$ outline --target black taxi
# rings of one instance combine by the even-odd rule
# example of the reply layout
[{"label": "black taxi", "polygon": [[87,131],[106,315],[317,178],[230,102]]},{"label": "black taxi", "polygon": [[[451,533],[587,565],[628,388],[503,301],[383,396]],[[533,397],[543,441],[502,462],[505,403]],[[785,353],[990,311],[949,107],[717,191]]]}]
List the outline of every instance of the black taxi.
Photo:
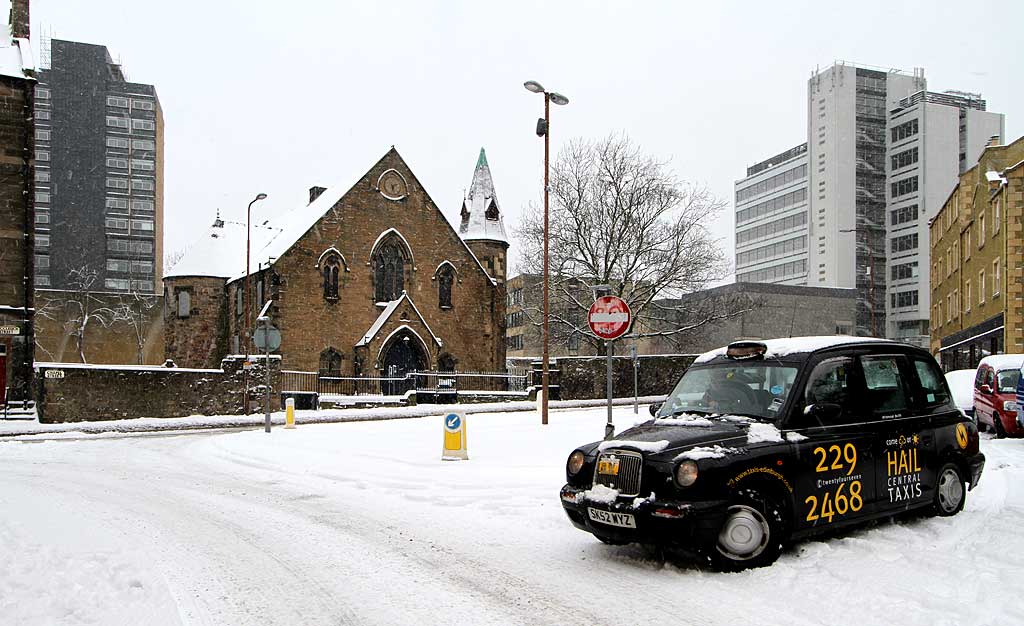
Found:
[{"label": "black taxi", "polygon": [[913,346],[885,340],[839,336],[737,342],[698,357],[661,406],[652,406],[652,419],[609,439],[580,446],[568,458],[561,502],[573,525],[610,544],[637,542],[673,547],[700,554],[721,569],[735,570],[772,564],[788,541],[827,529],[917,509],[941,516],[954,515],[964,507],[967,486],[976,487],[984,466],[977,427],[956,409],[939,366],[928,352]]}]

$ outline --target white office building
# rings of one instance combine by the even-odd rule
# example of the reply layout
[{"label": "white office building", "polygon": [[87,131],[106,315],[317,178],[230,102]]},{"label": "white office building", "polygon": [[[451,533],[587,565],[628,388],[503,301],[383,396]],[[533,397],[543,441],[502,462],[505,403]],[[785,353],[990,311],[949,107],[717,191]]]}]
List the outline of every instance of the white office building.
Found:
[{"label": "white office building", "polygon": [[808,228],[808,285],[858,289],[856,332],[861,335],[883,336],[886,331],[886,257],[887,159],[888,153],[887,112],[897,106],[902,99],[926,88],[923,70],[915,69],[913,74],[836,62],[832,66],[814,73],[808,84],[808,157],[810,210]]},{"label": "white office building", "polygon": [[798,285],[807,285],[808,207],[808,171],[807,144],[804,143],[748,168],[746,177],[735,182],[735,225],[736,281]]},{"label": "white office building", "polygon": [[928,223],[941,207],[958,181],[960,173],[976,162],[991,137],[998,137],[1001,143],[1004,136],[1004,115],[985,111],[986,104],[979,94],[956,92],[935,93],[922,90],[911,94],[889,109],[887,129],[887,206],[886,325],[885,332],[887,337],[928,346],[930,309]]}]

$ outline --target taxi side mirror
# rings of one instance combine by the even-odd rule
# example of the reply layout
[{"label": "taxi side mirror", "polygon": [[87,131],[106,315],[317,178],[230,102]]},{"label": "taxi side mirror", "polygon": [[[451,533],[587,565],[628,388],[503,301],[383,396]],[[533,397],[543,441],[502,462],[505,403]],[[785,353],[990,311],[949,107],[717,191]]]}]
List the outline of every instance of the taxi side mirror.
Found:
[{"label": "taxi side mirror", "polygon": [[657,402],[649,405],[649,411],[652,417],[656,417],[658,412],[663,404],[664,403]]},{"label": "taxi side mirror", "polygon": [[988,395],[992,394],[992,388],[987,384],[982,384],[979,389],[981,393]]},{"label": "taxi side mirror", "polygon": [[840,404],[823,402],[809,405],[805,410],[805,414],[822,422],[829,422],[838,418],[842,412],[842,408]]}]

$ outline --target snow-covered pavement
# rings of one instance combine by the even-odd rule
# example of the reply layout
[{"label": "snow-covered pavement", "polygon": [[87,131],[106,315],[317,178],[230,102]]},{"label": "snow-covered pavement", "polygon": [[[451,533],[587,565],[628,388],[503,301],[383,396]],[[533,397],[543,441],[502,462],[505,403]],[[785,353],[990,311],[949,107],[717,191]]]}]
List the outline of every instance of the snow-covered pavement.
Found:
[{"label": "snow-covered pavement", "polygon": [[[915,519],[880,524],[830,538],[801,543],[770,568],[735,574],[708,572],[637,546],[609,547],[570,526],[557,500],[565,459],[575,445],[601,437],[604,409],[553,411],[546,427],[535,412],[481,414],[468,416],[469,461],[441,462],[441,417],[301,426],[294,431],[98,436],[87,440],[0,441],[0,618],[4,624],[300,624],[643,624],[1024,624],[1019,595],[1024,534],[1018,532],[1024,512],[1024,440],[982,440],[988,462],[981,485],[969,495],[966,511],[951,519]],[[626,407],[615,410],[619,428],[633,424],[634,413]]]}]

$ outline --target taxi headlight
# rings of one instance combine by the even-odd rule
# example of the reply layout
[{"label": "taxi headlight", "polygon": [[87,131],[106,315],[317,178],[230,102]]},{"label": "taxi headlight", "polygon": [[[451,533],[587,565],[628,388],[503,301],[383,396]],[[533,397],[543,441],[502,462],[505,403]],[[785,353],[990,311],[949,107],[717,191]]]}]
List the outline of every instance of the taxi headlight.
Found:
[{"label": "taxi headlight", "polygon": [[567,464],[567,470],[570,475],[574,475],[578,473],[582,467],[585,461],[585,456],[581,451],[577,450],[570,455]]},{"label": "taxi headlight", "polygon": [[676,468],[674,474],[677,485],[684,487],[691,486],[697,480],[698,474],[698,467],[696,462],[691,460],[681,462]]}]

